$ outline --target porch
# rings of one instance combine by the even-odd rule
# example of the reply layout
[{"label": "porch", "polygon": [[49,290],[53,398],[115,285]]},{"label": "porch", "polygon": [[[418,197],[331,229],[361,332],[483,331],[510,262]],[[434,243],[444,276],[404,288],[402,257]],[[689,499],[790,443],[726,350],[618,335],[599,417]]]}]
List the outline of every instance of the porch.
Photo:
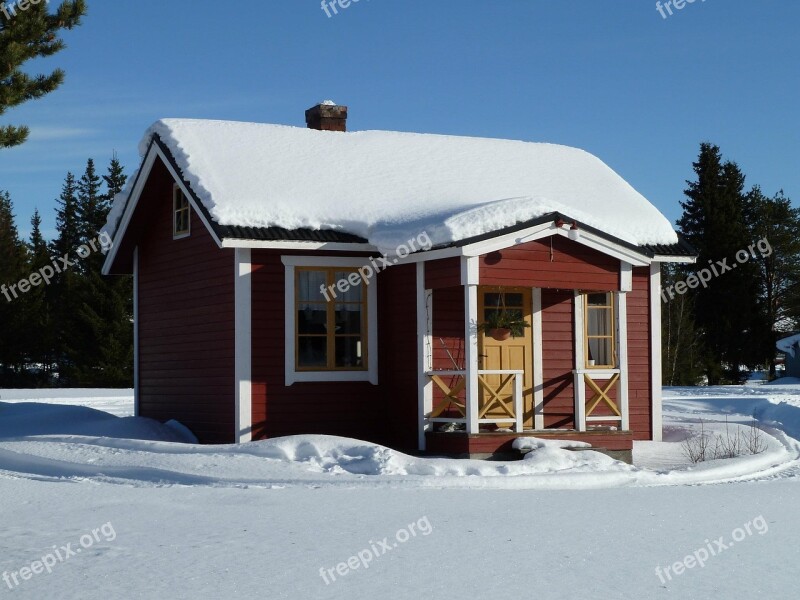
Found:
[{"label": "porch", "polygon": [[[506,259],[499,253],[417,263],[417,296],[419,449],[428,453],[462,456],[483,456],[512,452],[513,439],[526,436],[583,441],[608,452],[630,452],[636,435],[631,426],[629,400],[628,329],[627,298],[632,289],[632,265],[623,261],[613,261],[613,267],[605,267],[601,278],[598,266],[584,282],[578,272],[572,285],[566,286],[568,275],[560,274],[556,289],[534,262],[527,266],[514,256],[515,270],[498,275],[494,268]],[[492,311],[512,309],[526,322],[512,339],[496,341],[485,328]],[[642,400],[641,387],[649,388],[649,379],[637,381],[637,397]],[[648,439],[649,429],[638,433],[638,439]]]}]

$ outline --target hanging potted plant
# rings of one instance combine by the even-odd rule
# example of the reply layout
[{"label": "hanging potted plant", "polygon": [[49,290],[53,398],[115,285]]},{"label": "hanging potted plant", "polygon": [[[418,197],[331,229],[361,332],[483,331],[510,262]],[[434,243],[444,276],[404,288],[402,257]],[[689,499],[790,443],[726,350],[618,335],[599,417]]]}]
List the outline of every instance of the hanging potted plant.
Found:
[{"label": "hanging potted plant", "polygon": [[504,309],[493,311],[488,314],[486,321],[478,325],[478,330],[486,333],[494,339],[498,341],[504,341],[512,337],[520,337],[524,335],[524,331],[529,325],[525,320],[520,311],[512,310],[508,310]]}]

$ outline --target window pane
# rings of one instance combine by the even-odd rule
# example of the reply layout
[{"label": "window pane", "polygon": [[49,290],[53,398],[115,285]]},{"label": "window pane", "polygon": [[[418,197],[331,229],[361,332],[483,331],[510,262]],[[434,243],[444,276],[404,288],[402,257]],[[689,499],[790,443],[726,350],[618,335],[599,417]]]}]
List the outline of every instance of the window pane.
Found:
[{"label": "window pane", "polygon": [[608,336],[612,335],[611,316],[611,309],[595,308],[590,308],[587,315],[588,323],[587,331],[589,336]]},{"label": "window pane", "polygon": [[604,293],[597,293],[593,294],[588,294],[588,306],[610,306],[610,294]]},{"label": "window pane", "polygon": [[298,288],[297,292],[298,298],[301,303],[305,301],[319,302],[326,301],[325,297],[322,292],[326,285],[326,271],[315,271],[301,270],[298,274]]},{"label": "window pane", "polygon": [[596,338],[588,340],[588,346],[589,354],[588,359],[595,361],[596,365],[612,365],[611,339],[605,338]]},{"label": "window pane", "polygon": [[325,337],[305,337],[301,336],[298,340],[298,367],[327,367],[327,341]]},{"label": "window pane", "polygon": [[360,337],[336,337],[336,367],[345,368],[357,368],[363,366],[362,353],[362,343]]},{"label": "window pane", "polygon": [[361,334],[362,312],[362,304],[336,304],[336,334]]},{"label": "window pane", "polygon": [[318,303],[308,303],[301,306],[298,312],[298,334],[318,334],[325,335],[327,332],[326,326],[327,314],[327,305]]},{"label": "window pane", "polygon": [[505,303],[506,307],[512,307],[521,308],[523,305],[523,295],[520,293],[505,293]]},{"label": "window pane", "polygon": [[[364,284],[361,280],[360,276],[358,276],[356,285],[354,285],[348,281],[353,274],[358,275],[355,271],[338,271],[334,273],[334,281],[338,283],[340,281],[348,282],[349,289],[345,292],[342,292],[338,289],[336,289],[336,300],[343,302],[361,302],[362,298]],[[356,281],[355,276],[352,281]]]}]

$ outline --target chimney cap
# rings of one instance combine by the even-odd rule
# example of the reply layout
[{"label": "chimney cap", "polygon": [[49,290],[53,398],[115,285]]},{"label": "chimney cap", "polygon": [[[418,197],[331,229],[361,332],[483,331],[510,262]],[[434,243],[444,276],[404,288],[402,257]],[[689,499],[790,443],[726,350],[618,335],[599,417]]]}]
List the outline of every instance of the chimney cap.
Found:
[{"label": "chimney cap", "polygon": [[330,100],[326,100],[305,111],[306,123],[309,129],[345,132],[348,113],[348,107],[339,105]]}]

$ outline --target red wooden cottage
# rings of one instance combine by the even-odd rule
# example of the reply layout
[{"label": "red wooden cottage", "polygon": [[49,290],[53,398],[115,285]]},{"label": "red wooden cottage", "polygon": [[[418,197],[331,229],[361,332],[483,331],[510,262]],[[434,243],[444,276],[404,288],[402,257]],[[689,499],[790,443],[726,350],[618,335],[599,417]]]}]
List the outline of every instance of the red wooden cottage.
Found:
[{"label": "red wooden cottage", "polygon": [[106,228],[115,241],[104,266],[105,274],[133,274],[135,285],[135,394],[137,415],[185,423],[203,443],[233,443],[294,434],[321,433],[365,439],[408,451],[477,456],[506,451],[520,434],[587,441],[604,450],[630,452],[633,441],[661,439],[660,264],[695,260],[663,215],[605,164],[582,150],[549,144],[377,131],[346,132],[347,108],[326,101],[305,112],[308,128],[203,120],[167,120],[156,123],[141,142],[142,166],[115,203]]}]

